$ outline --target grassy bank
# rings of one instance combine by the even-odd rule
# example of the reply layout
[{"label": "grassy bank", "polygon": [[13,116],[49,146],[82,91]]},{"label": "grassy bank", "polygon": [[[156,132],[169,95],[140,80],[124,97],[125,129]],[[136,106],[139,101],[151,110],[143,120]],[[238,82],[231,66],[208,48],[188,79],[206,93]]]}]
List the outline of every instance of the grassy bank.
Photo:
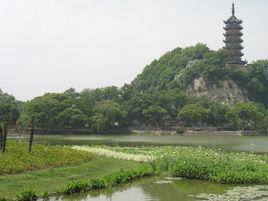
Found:
[{"label": "grassy bank", "polygon": [[31,188],[38,196],[45,192],[51,193],[54,192],[62,192],[70,182],[76,181],[87,182],[91,179],[101,178],[102,177],[109,174],[120,171],[122,169],[127,170],[141,166],[141,164],[136,162],[112,159],[100,157],[96,157],[95,159],[81,164],[75,165],[71,165],[58,168],[52,168],[43,170],[33,171],[21,174],[2,176],[0,176],[0,195],[6,198],[11,199],[15,198],[16,194],[26,188]]},{"label": "grassy bank", "polygon": [[118,184],[119,184],[131,181],[131,180],[148,176],[151,176],[155,174],[152,168],[148,165],[142,165],[138,167],[134,167],[129,170],[121,170],[118,172],[106,175],[100,178],[95,179],[91,179],[88,181],[83,181],[85,182],[79,181],[74,181],[66,186],[61,193],[66,194],[71,194],[76,193],[85,192],[96,189],[98,190],[101,189],[110,188]]},{"label": "grassy bank", "polygon": [[76,164],[83,162],[92,160],[94,155],[79,151],[75,151],[68,148],[57,146],[38,145],[34,145],[31,153],[28,153],[27,145],[22,143],[18,144],[12,142],[7,144],[7,150],[5,154],[0,154],[0,175],[5,175],[10,174],[21,173],[34,170],[43,169],[54,167],[60,167],[65,165]]},{"label": "grassy bank", "polygon": [[119,158],[129,160],[138,161],[141,159],[146,158],[149,164],[151,165],[155,172],[163,173],[167,173],[173,176],[183,177],[193,179],[198,179],[207,180],[219,183],[240,184],[268,184],[268,155],[262,155],[246,153],[225,152],[218,149],[208,149],[200,147],[182,147],[178,146],[168,147],[156,147],[152,146],[142,147],[109,147],[105,146],[93,147],[79,147],[75,146],[72,148],[76,149],[83,150],[108,157]]}]

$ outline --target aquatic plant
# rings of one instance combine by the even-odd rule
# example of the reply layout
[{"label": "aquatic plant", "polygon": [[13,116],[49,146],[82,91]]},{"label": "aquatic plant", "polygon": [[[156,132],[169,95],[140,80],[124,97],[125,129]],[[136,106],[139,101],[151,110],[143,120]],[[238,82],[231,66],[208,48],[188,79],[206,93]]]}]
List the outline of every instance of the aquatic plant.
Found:
[{"label": "aquatic plant", "polygon": [[16,197],[17,201],[33,201],[37,200],[37,196],[35,192],[30,188],[26,189],[25,189],[18,193],[17,193]]},{"label": "aquatic plant", "polygon": [[72,146],[72,149],[76,150],[85,151],[96,154],[100,156],[104,156],[106,157],[119,159],[132,161],[141,162],[149,162],[155,159],[153,158],[155,157],[142,154],[135,154],[119,152],[120,151],[114,151],[110,149],[105,146],[101,147],[87,146]]},{"label": "aquatic plant", "polygon": [[[87,146],[87,147],[80,148],[99,155],[110,157],[137,161],[136,155],[137,157],[141,156],[146,159],[146,157],[150,160],[143,160],[151,165],[155,172],[164,173],[168,173],[174,176],[183,177],[194,179],[210,180],[218,183],[249,184],[268,184],[268,156],[264,154],[262,155],[246,153],[225,152],[219,149],[209,149],[201,147],[164,146],[160,147],[153,146],[135,147],[119,147],[97,146],[91,147]],[[79,147],[75,146],[75,150]]]},{"label": "aquatic plant", "polygon": [[122,170],[118,172],[96,179],[92,179],[86,182],[84,181],[74,181],[69,184],[63,189],[63,193],[66,194],[70,194],[89,191],[95,189],[103,189],[112,187],[118,184],[128,182],[134,179],[143,177],[148,176],[154,175],[154,173],[153,169],[149,166],[147,166],[143,165],[143,166],[128,170]]},{"label": "aquatic plant", "polygon": [[192,196],[198,200],[217,201],[228,201],[232,200],[236,201],[241,200],[250,200],[267,201],[268,193],[268,191],[267,186],[252,186],[248,187],[236,187],[227,191],[223,194],[209,194],[205,193],[194,196]]}]

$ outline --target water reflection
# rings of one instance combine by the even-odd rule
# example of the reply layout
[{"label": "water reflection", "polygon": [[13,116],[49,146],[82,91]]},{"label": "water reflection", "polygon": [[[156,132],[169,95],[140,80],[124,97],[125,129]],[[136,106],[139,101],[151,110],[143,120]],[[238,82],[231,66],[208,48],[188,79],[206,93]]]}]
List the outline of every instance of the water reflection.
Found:
[{"label": "water reflection", "polygon": [[227,185],[214,184],[207,182],[203,181],[187,180],[180,180],[168,178],[158,179],[160,178],[146,178],[148,179],[143,179],[131,184],[120,186],[118,188],[112,189],[108,191],[102,191],[86,194],[82,194],[76,195],[60,198],[60,201],[72,201],[76,200],[83,201],[181,201],[193,201],[198,199],[192,196],[197,195],[203,193],[209,193],[218,194],[225,193],[223,192],[233,186]]}]

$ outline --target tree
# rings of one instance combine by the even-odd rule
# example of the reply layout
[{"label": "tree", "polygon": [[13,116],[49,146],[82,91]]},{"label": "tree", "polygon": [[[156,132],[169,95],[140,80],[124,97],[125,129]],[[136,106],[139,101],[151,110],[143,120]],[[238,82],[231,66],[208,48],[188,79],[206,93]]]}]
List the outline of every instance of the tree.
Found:
[{"label": "tree", "polygon": [[200,125],[206,122],[207,118],[208,118],[209,110],[207,109],[203,106],[199,104],[189,104],[185,106],[178,112],[178,116],[179,120],[183,121],[186,125],[192,125],[190,126],[196,125]]},{"label": "tree", "polygon": [[73,106],[71,107],[66,109],[57,116],[58,121],[60,125],[60,127],[69,128],[79,128],[84,127],[88,120],[87,116],[80,110],[77,107]]},{"label": "tree", "polygon": [[208,105],[207,107],[209,111],[206,123],[209,125],[214,126],[222,126],[226,124],[227,122],[227,118],[226,120],[225,114],[227,113],[228,109],[228,107],[227,106],[217,102],[212,102],[208,101]]},{"label": "tree", "polygon": [[127,102],[126,106],[128,113],[128,117],[129,121],[132,121],[137,120],[140,122],[145,122],[146,120],[146,119],[143,112],[145,110],[150,106],[154,104],[153,103],[152,96],[148,94],[140,94],[135,96],[134,96],[129,100]]},{"label": "tree", "polygon": [[166,110],[161,107],[157,105],[154,105],[150,106],[142,112],[145,117],[147,125],[148,123],[153,125],[155,126],[159,126],[163,124],[167,118],[167,114],[168,114]]},{"label": "tree", "polygon": [[8,126],[13,125],[15,125],[16,122],[19,117],[19,102],[12,96],[5,93],[4,93],[0,90],[0,134],[0,148],[4,154],[5,150],[6,152],[6,144],[8,132]]},{"label": "tree", "polygon": [[168,119],[169,120],[175,121],[177,118],[177,113],[178,109],[183,107],[185,105],[186,101],[186,96],[175,90],[170,90],[172,91],[161,91],[157,93],[154,94],[153,102],[161,107],[167,111]]},{"label": "tree", "polygon": [[34,134],[35,128],[41,125],[45,121],[46,117],[46,109],[43,104],[42,105],[39,97],[37,97],[30,101],[26,102],[23,106],[20,118],[19,120],[23,126],[29,129],[30,129],[30,135],[29,142],[28,151],[31,152],[32,148]]},{"label": "tree", "polygon": [[226,113],[226,117],[228,120],[230,125],[236,129],[247,130],[254,130],[259,128],[263,125],[266,118],[265,115],[265,109],[262,105],[250,102],[248,103],[239,103],[230,108],[228,112]]},{"label": "tree", "polygon": [[109,129],[121,128],[127,125],[127,113],[125,109],[117,103],[113,101],[100,101],[102,102],[98,102],[94,108],[94,114],[91,118],[93,129],[94,131],[99,132],[104,132],[108,130]]}]

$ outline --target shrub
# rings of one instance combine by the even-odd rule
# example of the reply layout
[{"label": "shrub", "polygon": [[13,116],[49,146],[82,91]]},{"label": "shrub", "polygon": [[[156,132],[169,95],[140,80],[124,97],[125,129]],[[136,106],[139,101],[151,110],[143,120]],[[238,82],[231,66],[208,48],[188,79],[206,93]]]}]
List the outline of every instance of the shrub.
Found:
[{"label": "shrub", "polygon": [[17,193],[16,197],[18,201],[33,201],[37,200],[37,196],[35,192],[31,189],[30,188],[28,189],[22,190],[21,192]]}]

